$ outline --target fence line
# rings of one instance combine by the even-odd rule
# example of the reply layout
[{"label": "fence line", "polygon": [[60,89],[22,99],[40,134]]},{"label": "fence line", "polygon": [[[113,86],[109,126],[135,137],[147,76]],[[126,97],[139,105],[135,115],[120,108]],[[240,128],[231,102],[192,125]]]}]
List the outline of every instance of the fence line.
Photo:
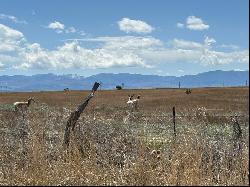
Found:
[{"label": "fence line", "polygon": [[175,105],[173,108],[173,119],[174,131],[174,135],[176,139],[176,121],[175,123],[176,116]]},{"label": "fence line", "polygon": [[[216,117],[249,117],[249,115],[211,115],[210,113],[211,116]],[[159,117],[172,117],[174,116],[170,114],[168,115],[159,115],[149,114],[147,115],[143,114],[142,117],[152,117],[150,116]],[[182,117],[196,117],[199,115],[175,115],[175,118]]]}]

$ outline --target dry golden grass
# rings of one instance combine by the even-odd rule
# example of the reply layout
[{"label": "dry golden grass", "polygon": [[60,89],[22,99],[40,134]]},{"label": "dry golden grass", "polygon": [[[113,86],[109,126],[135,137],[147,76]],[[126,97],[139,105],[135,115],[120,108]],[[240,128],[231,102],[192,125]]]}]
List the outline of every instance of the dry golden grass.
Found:
[{"label": "dry golden grass", "polygon": [[[186,95],[184,89],[127,90],[98,91],[79,119],[75,130],[71,137],[71,142],[68,150],[64,150],[62,145],[65,125],[68,117],[82,99],[90,93],[88,91],[13,93],[0,93],[0,153],[0,185],[249,185],[249,88],[201,88],[192,90],[192,94]],[[24,116],[20,113],[15,113],[11,107],[11,103],[27,99],[29,96],[34,96],[37,102],[31,106]],[[129,113],[126,104],[129,94],[140,94],[141,98],[139,112]],[[176,122],[177,137],[174,138],[171,112],[174,105],[178,116]],[[243,115],[237,121],[230,116],[235,114]],[[225,116],[214,116],[219,114]]]},{"label": "dry golden grass", "polygon": [[[209,109],[220,109],[228,112],[229,111],[238,112],[236,111],[248,112],[249,89],[244,87],[236,87],[234,88],[198,88],[192,89],[192,94],[188,95],[185,94],[185,89],[160,89],[116,90],[110,90],[106,91],[102,90],[97,92],[93,101],[89,105],[88,109],[91,109],[102,106],[106,108],[116,108],[123,109],[126,107],[125,103],[128,99],[128,94],[141,94],[141,108],[146,112],[151,112],[157,110],[168,112],[172,110],[172,106],[176,106],[177,109],[186,108],[205,107]],[[67,92],[61,91],[56,92],[40,92],[18,93],[0,93],[0,103],[6,104],[15,102],[16,101],[27,100],[27,97],[34,96],[38,102],[37,105],[40,103],[45,103],[50,106],[71,107],[75,107],[83,98],[89,94],[89,91],[71,91]]]}]

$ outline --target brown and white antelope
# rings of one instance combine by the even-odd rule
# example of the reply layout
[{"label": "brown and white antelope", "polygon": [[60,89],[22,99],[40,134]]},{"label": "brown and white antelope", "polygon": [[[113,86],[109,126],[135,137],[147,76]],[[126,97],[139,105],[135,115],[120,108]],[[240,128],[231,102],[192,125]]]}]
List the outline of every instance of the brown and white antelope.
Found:
[{"label": "brown and white antelope", "polygon": [[137,96],[137,98],[133,99],[134,94],[132,95],[127,95],[129,96],[129,100],[127,102],[128,106],[132,109],[130,110],[135,110],[133,109],[138,110],[138,104],[140,99],[140,95]]},{"label": "brown and white antelope", "polygon": [[190,89],[186,89],[185,93],[188,95],[189,94],[191,94],[192,90]]},{"label": "brown and white antelope", "polygon": [[15,108],[15,111],[18,111],[18,109],[22,109],[22,111],[25,110],[27,110],[31,103],[31,101],[35,102],[34,98],[30,97],[32,98],[29,98],[27,102],[24,101],[18,102],[13,103]]}]

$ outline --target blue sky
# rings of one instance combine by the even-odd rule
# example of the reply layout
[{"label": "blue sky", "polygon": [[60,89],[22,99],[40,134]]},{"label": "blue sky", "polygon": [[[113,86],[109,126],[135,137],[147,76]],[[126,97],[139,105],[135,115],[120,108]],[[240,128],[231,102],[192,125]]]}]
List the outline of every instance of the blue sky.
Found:
[{"label": "blue sky", "polygon": [[55,0],[51,1],[45,0],[38,1],[24,0],[0,0],[0,75],[6,75],[21,74],[30,75],[38,73],[77,74],[87,76],[99,73],[118,73],[122,72],[146,74],[169,75],[179,76],[189,74],[195,74],[212,70],[249,70],[249,1],[245,0],[126,0],[77,0],[67,1]]}]

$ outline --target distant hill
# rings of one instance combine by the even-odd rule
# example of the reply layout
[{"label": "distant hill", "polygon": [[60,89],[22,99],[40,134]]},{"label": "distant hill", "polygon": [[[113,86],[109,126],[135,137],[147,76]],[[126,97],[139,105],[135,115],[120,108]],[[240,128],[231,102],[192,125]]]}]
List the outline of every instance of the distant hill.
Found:
[{"label": "distant hill", "polygon": [[87,90],[91,89],[93,84],[95,81],[102,82],[101,89],[115,89],[116,85],[120,85],[124,84],[124,88],[163,88],[167,87],[176,88],[178,87],[180,82],[181,87],[187,87],[191,88],[196,87],[211,87],[234,86],[244,86],[249,83],[249,71],[224,71],[218,70],[216,71],[211,71],[202,73],[195,75],[187,75],[179,77],[173,76],[144,75],[138,74],[120,73],[116,74],[110,73],[103,73],[95,75],[88,77],[73,75],[71,74],[67,75],[43,74],[39,74],[30,76],[18,75],[10,76],[4,75],[0,76],[0,91],[44,91],[63,90],[64,88],[68,88],[74,90]]}]

